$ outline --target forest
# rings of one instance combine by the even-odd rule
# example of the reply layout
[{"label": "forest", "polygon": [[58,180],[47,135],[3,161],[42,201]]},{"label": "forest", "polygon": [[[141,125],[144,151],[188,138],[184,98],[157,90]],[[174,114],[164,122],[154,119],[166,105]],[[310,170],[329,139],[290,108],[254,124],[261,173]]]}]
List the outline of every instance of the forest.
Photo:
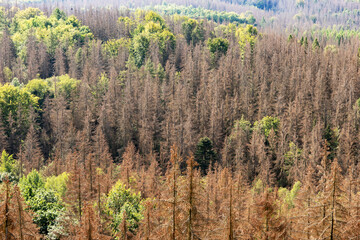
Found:
[{"label": "forest", "polygon": [[206,0],[136,1],[2,0],[0,7],[0,239],[93,240],[101,239],[128,240],[163,240],[308,239],[360,239],[360,57],[360,2],[331,0]]}]

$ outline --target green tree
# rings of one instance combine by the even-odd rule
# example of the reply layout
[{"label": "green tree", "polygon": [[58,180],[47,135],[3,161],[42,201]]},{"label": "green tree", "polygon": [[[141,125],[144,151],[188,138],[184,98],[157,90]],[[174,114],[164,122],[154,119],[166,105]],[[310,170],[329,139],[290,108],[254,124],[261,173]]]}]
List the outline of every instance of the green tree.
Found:
[{"label": "green tree", "polygon": [[297,181],[293,186],[294,187],[290,190],[289,190],[285,188],[280,188],[278,191],[280,197],[283,201],[283,204],[285,204],[281,207],[293,208],[295,207],[295,203],[294,202],[301,187],[301,182]]},{"label": "green tree", "polygon": [[10,181],[17,181],[19,180],[20,168],[18,163],[13,157],[13,156],[9,154],[4,150],[2,153],[1,157],[0,176],[0,181],[2,182],[7,179]]},{"label": "green tree", "polygon": [[159,23],[162,28],[165,28],[166,27],[165,22],[165,20],[157,13],[153,11],[149,11],[145,16],[145,20],[146,22],[150,22]]},{"label": "green tree", "polygon": [[315,51],[320,48],[320,45],[317,38],[316,37],[312,45],[313,50]]},{"label": "green tree", "polygon": [[118,56],[120,50],[123,48],[129,49],[130,47],[131,41],[128,39],[122,38],[120,39],[113,39],[108,41],[102,45],[103,47],[103,49],[108,56],[114,57]]},{"label": "green tree", "polygon": [[34,213],[34,217],[33,219],[40,229],[40,234],[48,234],[49,229],[56,223],[55,221],[60,214],[64,211],[64,206],[60,201],[55,191],[51,190],[47,190],[44,188],[40,188],[36,190],[35,195],[27,201],[27,204]]},{"label": "green tree", "polygon": [[78,86],[80,82],[79,80],[72,78],[68,75],[66,74],[53,79],[52,80],[52,86],[51,90],[57,95],[62,95],[66,100],[70,102],[72,98],[73,97],[74,97],[78,88]]},{"label": "green tree", "polygon": [[329,154],[327,158],[330,160],[334,160],[336,156],[337,151],[339,144],[339,142],[340,132],[338,128],[332,128],[329,126],[327,126],[323,131],[323,139],[325,140],[326,146],[329,152]]},{"label": "green tree", "polygon": [[45,189],[48,191],[54,191],[56,194],[60,199],[64,197],[67,189],[67,183],[69,179],[69,173],[65,172],[57,176],[51,176],[46,179],[45,184]]},{"label": "green tree", "polygon": [[271,130],[273,130],[275,134],[277,134],[280,126],[280,121],[278,118],[269,116],[267,116],[262,119],[262,120],[254,122],[254,129],[260,131],[266,138],[269,137]]},{"label": "green tree", "polygon": [[61,214],[64,209],[64,207],[59,198],[57,193],[54,190],[45,188],[45,181],[42,175],[37,171],[33,170],[26,176],[20,179],[19,185],[22,195],[30,209],[34,212],[34,217],[33,219],[40,229],[40,233],[44,234],[48,233],[50,227],[54,225],[57,217]]},{"label": "green tree", "polygon": [[254,49],[256,40],[257,40],[258,32],[257,28],[251,25],[247,25],[246,27],[239,27],[236,31],[236,37],[237,37],[240,48],[240,51],[242,55],[244,54],[247,44],[251,45],[250,46],[250,49],[253,53]]},{"label": "green tree", "polygon": [[157,44],[159,49],[159,55],[161,63],[164,65],[170,53],[175,47],[176,40],[174,35],[167,27],[163,18],[158,14],[151,11],[145,15],[144,21],[138,23],[137,27],[133,33],[133,37],[130,48],[130,54],[136,66],[139,67],[143,65],[145,61],[149,54],[148,52],[150,47],[151,43]]},{"label": "green tree", "polygon": [[295,143],[291,142],[289,144],[289,150],[286,154],[285,152],[284,161],[283,170],[286,176],[291,179],[299,179],[300,172],[299,174],[299,172],[301,168],[300,163],[301,165],[302,154],[302,150],[295,145]]},{"label": "green tree", "polygon": [[81,26],[80,22],[73,16],[68,18],[65,13],[57,8],[53,11],[53,13],[49,18],[45,16],[43,12],[36,8],[27,8],[27,9],[18,11],[12,20],[11,25],[11,33],[16,49],[24,62],[26,59],[26,43],[30,35],[34,35],[38,41],[43,42],[47,47],[48,52],[52,57],[55,52],[55,49],[60,46],[65,49],[76,44],[83,44],[86,39],[92,39],[93,35],[88,27],[84,26]]},{"label": "green tree", "polygon": [[38,97],[33,95],[24,88],[16,87],[9,84],[4,85],[0,86],[0,102],[1,122],[4,129],[5,134],[9,140],[9,148],[11,152],[17,151],[20,140],[25,138],[27,131],[30,125],[30,110],[38,110]]},{"label": "green tree", "polygon": [[44,180],[41,174],[36,170],[32,170],[28,175],[21,178],[19,184],[20,189],[23,197],[24,197],[25,201],[28,201],[35,196],[38,189],[44,188],[45,184]]},{"label": "green tree", "polygon": [[47,81],[40,79],[34,79],[30,81],[29,81],[25,87],[25,89],[33,95],[39,98],[38,99],[38,100],[40,108],[41,108],[44,102],[46,97],[50,95],[50,87]]},{"label": "green tree", "polygon": [[64,11],[62,11],[58,8],[55,8],[53,11],[52,15],[50,16],[53,17],[58,20],[63,19],[61,20],[66,20],[67,18],[67,17]]},{"label": "green tree", "polygon": [[185,6],[181,6],[174,4],[165,4],[161,5],[157,5],[149,8],[152,9],[163,14],[170,15],[177,15],[184,16],[195,19],[200,19],[198,18],[206,19],[210,21],[213,21],[217,23],[232,22],[241,24],[246,23],[250,24],[254,24],[256,20],[251,12],[241,13],[243,14],[238,14],[234,12],[229,12],[223,11],[223,12],[206,9],[201,7]]},{"label": "green tree", "polygon": [[142,66],[144,64],[147,54],[150,43],[150,39],[149,35],[145,33],[142,33],[135,36],[132,42],[131,51],[132,56],[135,62],[135,65],[138,67]]},{"label": "green tree", "polygon": [[195,45],[200,42],[204,41],[205,37],[205,30],[203,24],[205,23],[202,21],[200,21],[200,23],[196,20],[192,19],[188,19],[182,23],[182,30],[185,38],[188,44],[192,44]]},{"label": "green tree", "polygon": [[114,235],[118,234],[120,225],[123,221],[124,216],[126,216],[126,221],[127,227],[130,231],[134,232],[139,225],[139,223],[143,218],[143,214],[144,208],[140,193],[135,193],[132,189],[128,188],[119,180],[113,187],[109,193],[107,198],[106,207],[108,213],[112,219],[111,227]]},{"label": "green tree", "polygon": [[0,31],[3,31],[6,25],[5,9],[2,7],[0,7]]},{"label": "green tree", "polygon": [[227,39],[221,38],[212,38],[214,39],[210,39],[207,41],[207,45],[211,53],[213,54],[217,53],[222,54],[226,54],[229,46],[229,42]]},{"label": "green tree", "polygon": [[217,155],[213,148],[213,144],[209,137],[204,137],[199,140],[199,141],[196,147],[195,155],[195,159],[199,165],[203,173],[207,173],[206,172],[211,164],[214,163],[217,159]]}]

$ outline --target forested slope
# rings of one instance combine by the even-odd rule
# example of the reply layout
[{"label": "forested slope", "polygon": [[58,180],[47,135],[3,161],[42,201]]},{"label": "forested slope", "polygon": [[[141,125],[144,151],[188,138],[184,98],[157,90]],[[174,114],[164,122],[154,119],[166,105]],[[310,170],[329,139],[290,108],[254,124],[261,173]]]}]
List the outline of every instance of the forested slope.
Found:
[{"label": "forested slope", "polygon": [[[288,11],[305,13],[299,18],[282,14],[285,2],[262,8],[253,3],[213,1],[214,10],[206,10],[207,6],[198,3],[203,8],[160,5],[140,9],[91,7],[81,10],[81,3],[61,10],[50,5],[26,5],[15,7],[6,3],[0,10],[0,98],[1,202],[0,235],[5,239],[100,239],[356,239],[360,234],[358,208],[360,97],[359,69],[360,65],[359,35],[354,23],[343,24],[350,19],[317,14],[318,25],[307,28],[309,23],[316,24],[307,14],[323,6],[324,2],[296,3]],[[357,6],[357,3],[338,3],[338,12],[346,10],[340,6]],[[237,6],[234,13],[222,12],[227,6]],[[335,18],[340,27],[327,28]],[[288,19],[294,20],[282,26],[281,21]],[[253,14],[246,12],[248,7],[254,9]]]}]

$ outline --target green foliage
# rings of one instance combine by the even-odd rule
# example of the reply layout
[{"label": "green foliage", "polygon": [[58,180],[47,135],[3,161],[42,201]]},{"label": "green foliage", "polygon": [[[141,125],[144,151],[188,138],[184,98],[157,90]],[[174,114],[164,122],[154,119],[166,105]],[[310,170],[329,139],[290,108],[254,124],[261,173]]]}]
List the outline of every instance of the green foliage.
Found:
[{"label": "green foliage", "polygon": [[325,146],[329,149],[327,149],[329,152],[328,159],[332,160],[335,158],[337,150],[339,145],[339,141],[340,133],[338,128],[332,128],[329,126],[328,126],[324,129],[323,134],[323,138],[326,142],[327,146]]},{"label": "green foliage", "polygon": [[39,98],[39,103],[41,107],[46,97],[49,96],[50,92],[50,87],[47,81],[40,79],[34,79],[30,81],[27,84],[24,89],[31,93],[33,95]]},{"label": "green foliage", "polygon": [[153,11],[150,11],[146,13],[145,17],[145,21],[148,22],[159,23],[162,28],[165,28],[166,27],[164,19],[157,13]]},{"label": "green foliage", "polygon": [[119,232],[119,226],[123,220],[123,217],[126,216],[126,220],[128,228],[130,231],[134,232],[139,225],[139,223],[143,218],[143,214],[144,208],[143,201],[140,193],[134,193],[131,189],[126,187],[121,181],[118,181],[113,187],[109,193],[107,199],[106,204],[106,208],[108,213],[112,219],[111,227],[114,235]]},{"label": "green foliage", "polygon": [[10,84],[11,85],[15,87],[18,87],[23,88],[24,84],[22,83],[20,83],[19,79],[15,77],[15,79],[14,77]]},{"label": "green foliage", "polygon": [[13,157],[13,156],[5,152],[7,151],[3,150],[1,158],[0,174],[0,178],[1,182],[7,179],[12,182],[14,181],[18,181],[20,171],[20,167],[18,163]]},{"label": "green foliage", "polygon": [[137,22],[132,19],[128,17],[119,17],[118,22],[118,24],[122,25],[122,28],[125,28],[126,32],[126,36],[130,37],[133,36],[134,32],[137,26]]},{"label": "green foliage", "polygon": [[247,25],[246,27],[239,27],[236,31],[236,37],[237,37],[240,48],[241,54],[244,54],[245,50],[247,44],[251,45],[250,46],[251,51],[253,51],[257,39],[258,33],[258,32],[257,28],[251,25]]},{"label": "green foliage", "polygon": [[182,30],[185,38],[188,44],[192,43],[191,44],[195,45],[200,42],[203,42],[205,38],[205,30],[203,25],[204,25],[203,21],[198,22],[197,20],[193,19],[188,19],[182,23]]},{"label": "green foliage", "polygon": [[55,78],[55,79],[52,80],[54,81],[52,84],[52,91],[57,94],[63,95],[65,99],[69,100],[73,97],[76,92],[78,85],[80,82],[79,80],[72,78],[68,75],[67,74]]},{"label": "green foliage", "polygon": [[[25,89],[7,84],[0,86],[0,102],[1,120],[5,130],[5,132],[9,137],[11,132],[18,130],[17,134],[25,134],[27,129],[29,125],[29,120],[30,109],[38,110],[38,98]],[[16,122],[19,128],[14,130],[13,125],[10,125],[10,115],[12,120]]]},{"label": "green foliage", "polygon": [[204,137],[199,140],[199,141],[196,147],[196,150],[194,155],[195,159],[198,163],[203,173],[204,173],[208,170],[209,166],[217,160],[217,156],[216,153],[213,148],[213,144],[209,137]]},{"label": "green foliage", "polygon": [[306,37],[304,38],[303,36],[300,41],[300,45],[305,47],[305,49],[308,45],[308,38]]},{"label": "green foliage", "polygon": [[19,184],[20,189],[23,197],[24,197],[25,201],[29,201],[31,199],[35,196],[38,189],[44,188],[45,184],[45,183],[41,174],[36,170],[32,170],[28,175],[21,178]]},{"label": "green foliage", "polygon": [[107,76],[107,75],[104,71],[99,78],[98,78],[97,84],[91,87],[91,92],[95,99],[99,101],[97,102],[100,102],[103,96],[104,96],[108,89],[109,79]]},{"label": "green foliage", "polygon": [[246,4],[255,6],[256,7],[260,9],[269,10],[276,10],[278,6],[278,1],[276,0],[245,0]]},{"label": "green foliage", "polygon": [[135,65],[138,67],[142,66],[144,64],[146,56],[147,56],[148,50],[150,43],[150,37],[149,35],[145,33],[141,33],[141,34],[136,35],[133,40],[131,48],[132,48],[132,52],[131,52],[135,62]]},{"label": "green foliage", "polygon": [[122,39],[113,39],[108,41],[102,45],[104,50],[107,55],[113,57],[118,56],[119,52],[119,51],[121,48],[125,48],[129,49],[130,47],[131,41],[128,39],[120,38]]},{"label": "green foliage", "polygon": [[57,176],[52,176],[47,178],[45,184],[45,189],[49,191],[53,191],[59,199],[62,199],[64,197],[67,190],[67,184],[69,177],[69,173],[65,172]]},{"label": "green foliage", "polygon": [[67,18],[67,17],[64,11],[62,11],[58,8],[54,9],[54,10],[51,16],[51,17],[55,18],[57,20],[64,20],[64,22]]},{"label": "green foliage", "polygon": [[316,15],[311,15],[310,17],[311,21],[315,24],[317,22],[317,18]]},{"label": "green foliage", "polygon": [[294,202],[295,199],[301,187],[301,184],[298,180],[293,186],[293,188],[289,191],[288,189],[284,188],[280,188],[278,191],[280,198],[282,199],[284,204],[286,205],[288,209],[293,208],[295,207]]},{"label": "green foliage", "polygon": [[294,38],[292,34],[290,34],[288,38],[288,42],[291,42]]},{"label": "green foliage", "polygon": [[229,39],[233,37],[235,35],[237,28],[238,27],[234,24],[230,23],[227,25],[220,25],[214,28],[214,32],[216,36],[222,36]]},{"label": "green foliage", "polygon": [[4,29],[7,24],[6,20],[6,16],[5,9],[2,7],[0,7],[0,32]]},{"label": "green foliage", "polygon": [[312,47],[314,51],[315,51],[320,48],[320,45],[317,38],[315,38],[315,40],[313,42]]},{"label": "green foliage", "polygon": [[236,13],[232,12],[221,12],[207,9],[199,7],[187,6],[181,6],[173,4],[165,4],[163,5],[157,5],[149,9],[151,9],[166,15],[179,15],[186,16],[190,18],[198,19],[201,18],[214,21],[214,22],[222,24],[222,23],[227,22],[242,24],[246,23],[247,24],[254,24],[256,20],[251,12],[242,13],[240,15]]},{"label": "green foliage", "polygon": [[336,53],[338,52],[338,48],[334,45],[328,45],[324,48],[324,52],[325,54],[330,53]]},{"label": "green foliage", "polygon": [[278,131],[280,126],[280,121],[278,118],[269,116],[265,116],[262,120],[254,122],[254,129],[259,131],[267,138],[270,134],[271,130],[273,130],[276,135]]},{"label": "green foliage", "polygon": [[286,154],[285,152],[284,161],[284,170],[287,175],[291,174],[290,173],[290,170],[293,166],[295,162],[300,160],[302,154],[302,150],[295,145],[295,143],[291,142],[289,144],[289,150]]},{"label": "green foliage", "polygon": [[160,58],[161,62],[164,64],[167,59],[169,55],[169,51],[172,51],[175,47],[176,40],[174,34],[170,32],[165,23],[164,19],[159,15],[154,12],[150,11],[145,16],[144,20],[138,23],[137,27],[133,33],[133,37],[130,48],[130,56],[134,61],[136,66],[139,67],[143,65],[145,61],[149,54],[149,47],[152,42],[158,45]]},{"label": "green foliage", "polygon": [[231,130],[230,140],[235,139],[237,137],[238,133],[242,131],[249,135],[251,134],[252,130],[251,124],[250,121],[245,120],[243,116],[242,116],[240,120],[236,120],[233,127],[232,132]]},{"label": "green foliage", "polygon": [[252,194],[259,194],[263,193],[265,188],[265,184],[263,183],[261,179],[258,179],[254,184],[252,189],[251,190]]},{"label": "green foliage", "polygon": [[7,82],[11,81],[13,77],[13,73],[9,67],[5,67],[3,70],[3,72],[4,76],[7,81]]},{"label": "green foliage", "polygon": [[[55,219],[60,215],[64,208],[64,207],[59,198],[57,192],[49,188],[45,188],[46,186],[43,176],[37,171],[33,169],[28,175],[21,178],[19,184],[22,195],[30,209],[35,213],[34,222],[39,226],[41,234],[47,234],[49,227],[55,224]],[[61,180],[59,181],[52,181],[56,183],[62,184]],[[61,189],[61,186],[52,187]],[[51,184],[47,184],[48,186]]]},{"label": "green foliage", "polygon": [[222,54],[226,54],[227,51],[229,46],[229,42],[227,39],[221,38],[215,38],[211,39],[208,39],[207,44],[207,45],[209,49],[212,54],[218,53]]},{"label": "green foliage", "polygon": [[48,48],[49,54],[54,54],[57,47],[61,46],[65,49],[75,44],[80,44],[84,43],[85,39],[92,39],[93,36],[88,27],[82,26],[76,18],[72,16],[68,18],[65,13],[56,8],[52,14],[48,19],[39,9],[33,8],[27,8],[16,13],[11,24],[11,30],[12,38],[16,47],[21,56],[26,56],[26,43],[30,34],[34,34],[37,40],[44,42]]},{"label": "green foliage", "polygon": [[[356,109],[360,109],[360,98],[356,100],[354,108]],[[360,53],[360,48],[359,51]]]},{"label": "green foliage", "polygon": [[[311,39],[316,39],[320,40],[325,39],[326,41],[330,41],[331,40],[336,41],[339,46],[343,41],[352,39],[353,38],[360,38],[360,31],[357,29],[350,29],[345,26],[341,25],[332,25],[331,27],[327,27],[327,28],[316,25],[313,26],[315,27],[313,27],[306,32],[306,35]],[[306,36],[301,37],[304,39],[305,37]],[[357,13],[356,16],[358,15]]]},{"label": "green foliage", "polygon": [[63,205],[60,201],[55,191],[51,190],[47,190],[43,188],[36,189],[35,195],[26,202],[30,208],[35,214],[33,221],[40,227],[40,234],[47,234],[50,227],[56,223],[55,221],[60,214],[64,209]]},{"label": "green foliage", "polygon": [[15,16],[18,19],[24,20],[28,20],[34,18],[38,16],[42,16],[43,14],[40,9],[34,8],[29,7],[21,11],[18,11]]},{"label": "green foliage", "polygon": [[132,18],[126,17],[119,17],[118,19],[118,23],[125,23],[127,25],[131,26],[136,25],[136,22],[131,19]]}]

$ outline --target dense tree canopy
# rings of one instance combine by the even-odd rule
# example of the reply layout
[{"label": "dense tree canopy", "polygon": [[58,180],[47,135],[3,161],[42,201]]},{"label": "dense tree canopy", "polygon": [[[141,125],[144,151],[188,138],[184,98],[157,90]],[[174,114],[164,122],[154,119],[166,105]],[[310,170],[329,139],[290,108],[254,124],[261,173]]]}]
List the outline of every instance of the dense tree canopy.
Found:
[{"label": "dense tree canopy", "polygon": [[[35,239],[40,233],[44,239],[336,239],[356,239],[360,234],[358,207],[360,96],[359,74],[360,58],[358,26],[360,22],[359,3],[355,1],[249,1],[235,0],[189,1],[177,0],[160,6],[158,0],[140,1],[109,0],[105,1],[79,1],[64,0],[22,4],[1,1],[0,14],[0,148],[2,152],[0,171],[0,238]],[[124,3],[131,8],[119,8]]]},{"label": "dense tree canopy", "polygon": [[59,46],[65,49],[75,44],[81,45],[86,40],[90,40],[93,36],[88,27],[82,26],[79,20],[73,16],[67,17],[66,14],[58,9],[54,10],[52,15],[48,18],[39,9],[33,8],[28,8],[24,10],[16,12],[16,13],[10,24],[11,34],[12,32],[12,38],[20,56],[26,56],[26,43],[30,35],[34,35],[38,41],[43,42],[47,47],[49,53],[54,54],[57,47]]}]

